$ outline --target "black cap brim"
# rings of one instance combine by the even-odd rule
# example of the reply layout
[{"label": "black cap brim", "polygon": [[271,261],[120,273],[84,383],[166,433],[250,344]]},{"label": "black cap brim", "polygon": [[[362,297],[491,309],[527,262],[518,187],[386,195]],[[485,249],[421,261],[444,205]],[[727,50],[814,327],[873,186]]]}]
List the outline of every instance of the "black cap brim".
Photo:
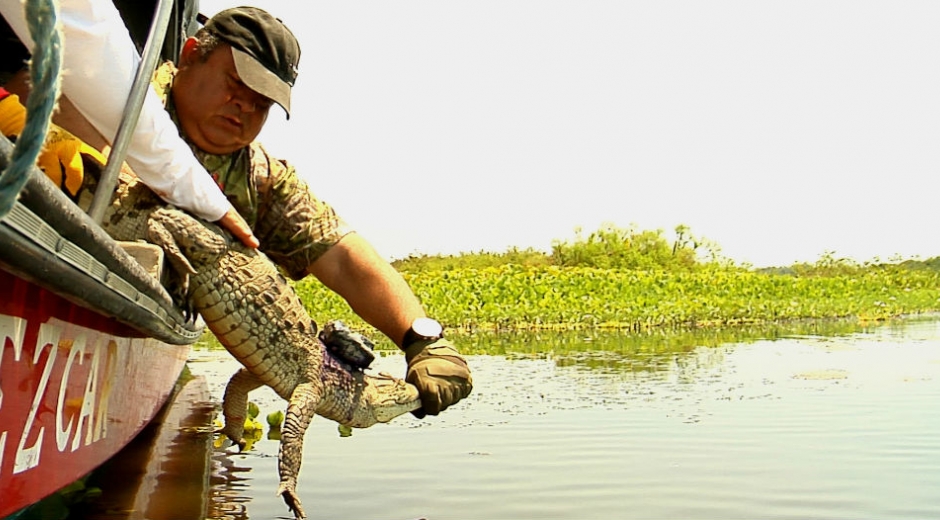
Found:
[{"label": "black cap brim", "polygon": [[285,110],[288,120],[290,115],[290,104],[291,86],[282,80],[249,54],[231,46],[232,54],[237,72],[242,82],[256,92],[272,100],[281,106]]}]

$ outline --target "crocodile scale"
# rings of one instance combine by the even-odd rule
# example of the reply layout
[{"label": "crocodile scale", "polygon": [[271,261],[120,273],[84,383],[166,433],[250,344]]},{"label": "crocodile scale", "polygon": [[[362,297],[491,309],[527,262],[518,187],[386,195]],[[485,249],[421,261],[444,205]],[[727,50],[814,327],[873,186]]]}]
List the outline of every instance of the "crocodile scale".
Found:
[{"label": "crocodile scale", "polygon": [[297,518],[306,517],[295,489],[301,464],[304,432],[315,414],[350,427],[365,428],[420,408],[419,394],[414,386],[386,374],[367,374],[330,355],[318,337],[316,324],[307,313],[297,295],[270,260],[256,250],[247,248],[212,224],[207,224],[179,210],[160,207],[149,212],[148,235],[150,241],[163,247],[168,258],[182,278],[181,285],[193,309],[199,313],[220,342],[244,365],[227,384],[223,399],[224,426],[222,432],[241,446],[249,392],[263,385],[269,386],[280,396],[289,401],[279,451],[279,493]]}]

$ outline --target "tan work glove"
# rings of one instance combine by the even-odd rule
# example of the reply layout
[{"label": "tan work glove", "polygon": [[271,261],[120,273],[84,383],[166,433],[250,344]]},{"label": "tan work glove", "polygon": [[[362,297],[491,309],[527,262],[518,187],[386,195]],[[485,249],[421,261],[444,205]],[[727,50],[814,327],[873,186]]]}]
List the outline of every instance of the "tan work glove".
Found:
[{"label": "tan work glove", "polygon": [[422,399],[422,408],[411,413],[416,417],[421,418],[428,414],[436,416],[442,411],[469,395],[472,389],[472,378],[467,362],[448,340],[442,338],[437,340],[419,341],[409,346],[405,351],[408,366],[406,381],[416,386]]},{"label": "tan work glove", "polygon": [[[86,165],[102,169],[106,161],[102,154],[67,131],[56,125],[50,124],[43,149],[37,160],[37,166],[58,186],[73,198],[77,197],[79,191],[82,187]],[[25,126],[26,112],[17,95],[12,94],[0,99],[0,132],[12,140],[19,136]]]}]

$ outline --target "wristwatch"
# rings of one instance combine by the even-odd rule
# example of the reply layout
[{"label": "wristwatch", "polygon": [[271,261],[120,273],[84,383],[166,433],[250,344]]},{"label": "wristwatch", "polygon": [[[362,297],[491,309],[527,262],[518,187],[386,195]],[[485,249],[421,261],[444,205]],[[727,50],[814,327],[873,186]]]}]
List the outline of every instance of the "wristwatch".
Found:
[{"label": "wristwatch", "polygon": [[402,342],[402,348],[406,348],[411,345],[419,341],[433,341],[443,337],[443,327],[439,322],[433,319],[425,317],[414,319],[410,328],[405,333]]}]

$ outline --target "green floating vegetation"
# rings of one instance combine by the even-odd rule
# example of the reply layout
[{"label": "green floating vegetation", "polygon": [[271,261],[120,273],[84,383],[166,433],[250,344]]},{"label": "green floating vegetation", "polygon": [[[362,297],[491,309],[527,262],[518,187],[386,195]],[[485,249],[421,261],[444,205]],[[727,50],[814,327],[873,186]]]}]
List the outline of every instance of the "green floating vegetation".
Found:
[{"label": "green floating vegetation", "polygon": [[[623,229],[608,225],[584,237],[579,232],[573,241],[556,241],[551,253],[513,249],[503,253],[467,253],[455,256],[414,256],[394,262],[429,312],[453,333],[585,330],[619,331],[647,337],[666,332],[673,336],[688,331],[718,331],[835,318],[861,324],[900,316],[940,311],[940,259],[861,264],[826,252],[816,263],[764,269],[738,265],[720,256],[718,247],[710,241],[694,237],[687,226],[677,226],[672,243],[660,231],[642,231],[632,228]],[[377,348],[393,349],[394,345],[354,314],[343,300],[310,277],[294,285],[308,310],[318,323],[337,318],[377,340]]]},{"label": "green floating vegetation", "polygon": [[[809,319],[850,318],[867,321],[940,310],[940,276],[937,272],[900,269],[868,268],[853,274],[820,277],[768,274],[732,268],[716,267],[689,272],[637,271],[575,267],[524,267],[509,265],[482,269],[466,268],[404,275],[429,312],[449,328],[469,332],[488,330],[614,329],[641,332],[659,329],[723,327]],[[298,292],[315,319],[341,319],[361,330],[368,327],[348,309],[346,303],[312,280],[298,284]]]}]

